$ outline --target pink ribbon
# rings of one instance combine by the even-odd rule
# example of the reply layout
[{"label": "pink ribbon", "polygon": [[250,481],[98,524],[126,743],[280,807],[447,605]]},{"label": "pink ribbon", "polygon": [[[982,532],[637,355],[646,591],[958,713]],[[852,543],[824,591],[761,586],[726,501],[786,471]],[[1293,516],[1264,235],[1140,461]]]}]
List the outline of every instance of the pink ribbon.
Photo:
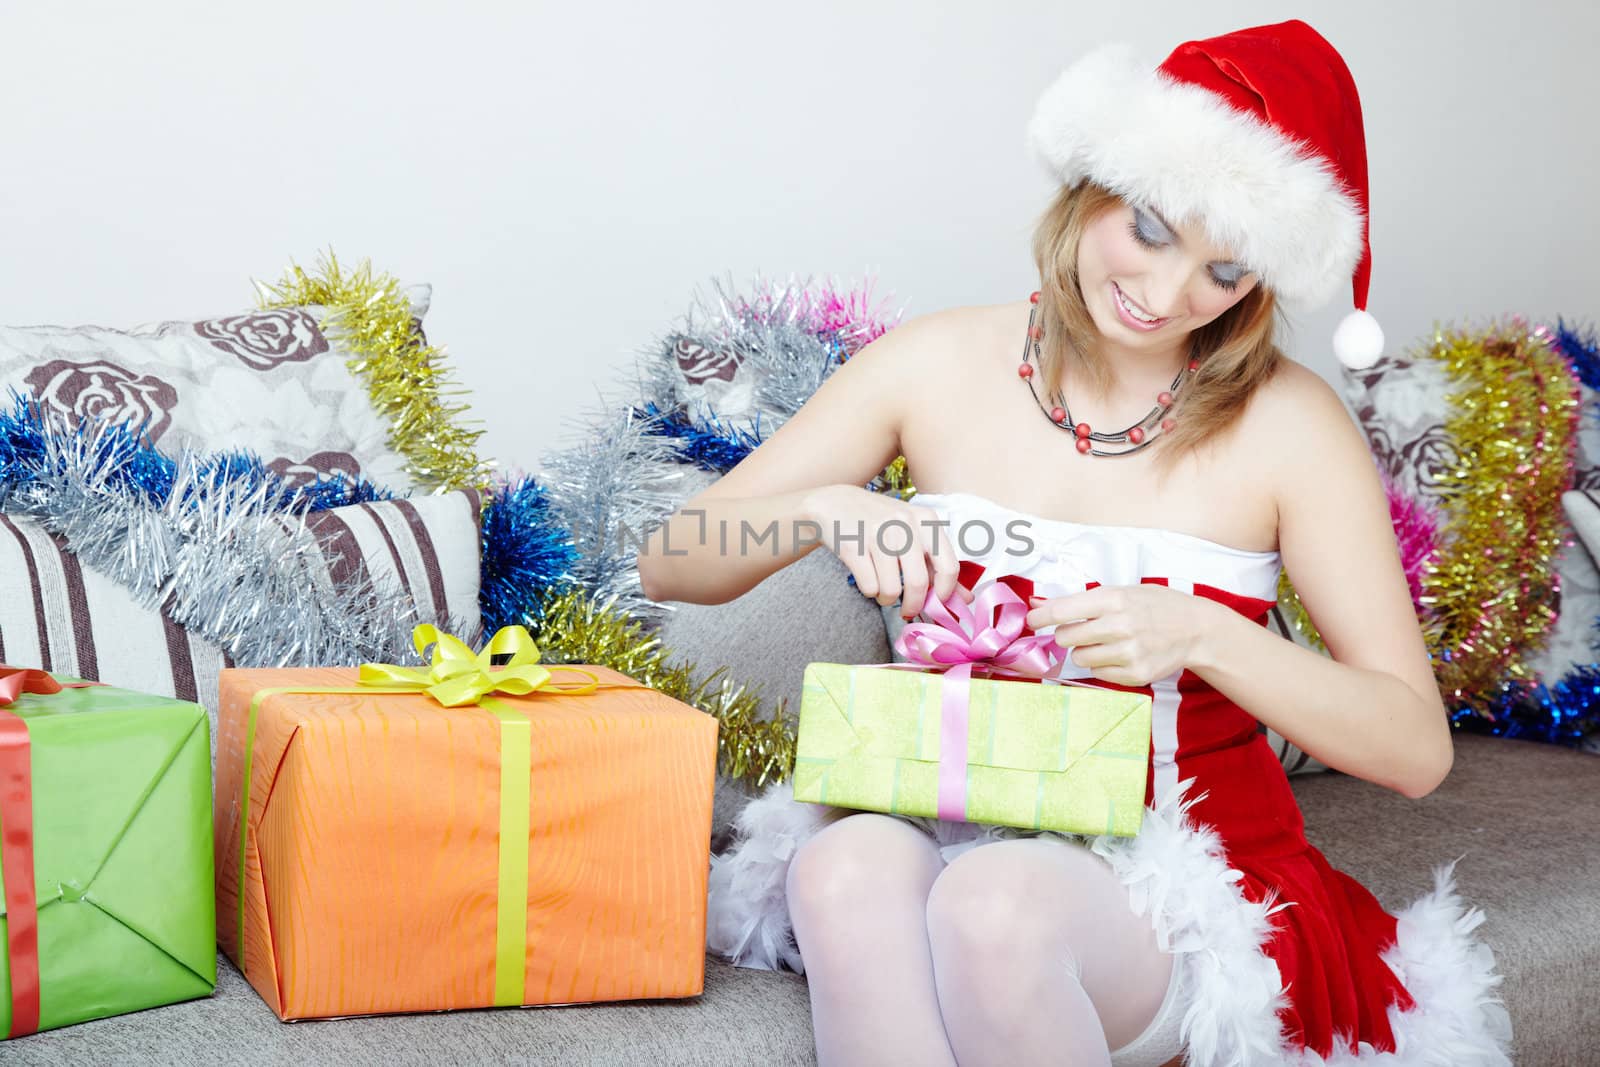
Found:
[{"label": "pink ribbon", "polygon": [[938,819],[966,821],[970,683],[975,668],[986,676],[1043,679],[1059,666],[1067,651],[1055,643],[1054,635],[1022,635],[1028,605],[1001,578],[976,586],[971,605],[955,594],[941,602],[931,588],[919,619],[931,620],[908,623],[895,642],[895,650],[911,662],[892,666],[945,667],[942,677],[941,740],[939,762]]}]

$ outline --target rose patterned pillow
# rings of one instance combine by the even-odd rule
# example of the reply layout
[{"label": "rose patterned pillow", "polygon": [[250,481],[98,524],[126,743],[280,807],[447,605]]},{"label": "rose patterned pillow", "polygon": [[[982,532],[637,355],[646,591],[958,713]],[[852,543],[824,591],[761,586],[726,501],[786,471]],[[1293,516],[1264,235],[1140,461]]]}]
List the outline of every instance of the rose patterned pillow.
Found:
[{"label": "rose patterned pillow", "polygon": [[[273,470],[297,482],[332,473],[359,476],[398,492],[421,489],[407,473],[404,458],[388,446],[389,424],[370,404],[367,387],[346,366],[350,353],[323,332],[321,307],[289,307],[249,311],[196,321],[172,321],[125,330],[91,326],[0,327],[0,400],[9,388],[71,416],[140,421],[155,446],[170,455],[189,447],[203,452],[236,447],[262,456]],[[428,285],[407,289],[419,332],[431,293]]]}]

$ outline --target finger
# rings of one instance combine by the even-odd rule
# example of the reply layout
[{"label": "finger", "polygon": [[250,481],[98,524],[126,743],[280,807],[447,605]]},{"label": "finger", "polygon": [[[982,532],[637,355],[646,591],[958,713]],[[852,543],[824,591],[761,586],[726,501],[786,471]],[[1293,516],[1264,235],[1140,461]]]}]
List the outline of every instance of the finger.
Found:
[{"label": "finger", "polygon": [[1108,644],[1122,639],[1123,635],[1109,632],[1107,627],[1099,620],[1056,624],[1053,630],[1053,636],[1060,647],[1070,647]]},{"label": "finger", "polygon": [[[928,553],[932,563],[935,593],[941,601],[947,599],[958,585],[959,575],[959,561],[953,540],[948,534],[948,517],[942,512],[936,512],[940,523],[920,523],[919,528],[927,534]],[[970,602],[970,592],[966,599]]]},{"label": "finger", "polygon": [[1027,618],[1029,626],[1036,629],[1053,624],[1062,624],[1097,618],[1112,608],[1112,591],[1107,587],[1096,588],[1050,598],[1033,597],[1030,601],[1032,607]]},{"label": "finger", "polygon": [[975,595],[972,590],[963,585],[957,584],[956,589],[956,593],[965,603],[970,604],[975,600]]},{"label": "finger", "polygon": [[921,613],[927,601],[930,580],[926,562],[920,544],[914,542],[907,551],[896,557],[901,567],[902,583],[901,616],[908,619]]},{"label": "finger", "polygon": [[878,581],[876,571],[867,557],[858,553],[846,553],[838,557],[850,573],[850,581],[865,598],[872,599],[876,598],[878,591]]},{"label": "finger", "polygon": [[1125,644],[1114,643],[1112,644],[1089,644],[1075,646],[1069,656],[1070,661],[1081,668],[1096,669],[1110,667],[1126,667],[1130,651]]},{"label": "finger", "polygon": [[898,558],[873,548],[870,555],[871,563],[877,576],[877,594],[875,598],[879,606],[888,606],[897,602],[901,595],[901,588]]}]

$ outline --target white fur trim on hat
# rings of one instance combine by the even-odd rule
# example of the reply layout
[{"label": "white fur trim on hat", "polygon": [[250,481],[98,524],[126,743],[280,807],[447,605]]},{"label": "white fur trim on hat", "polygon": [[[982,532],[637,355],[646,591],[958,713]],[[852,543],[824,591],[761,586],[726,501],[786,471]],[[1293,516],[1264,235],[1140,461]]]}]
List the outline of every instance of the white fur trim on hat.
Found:
[{"label": "white fur trim on hat", "polygon": [[1363,252],[1363,218],[1359,204],[1346,193],[1329,160],[1301,151],[1278,130],[1234,108],[1206,89],[1177,82],[1136,58],[1125,44],[1100,45],[1068,68],[1040,97],[1027,132],[1030,150],[1069,188],[1088,178],[1131,200],[1152,206],[1176,225],[1196,222],[1289,306],[1303,311],[1325,304],[1341,285],[1348,287]]}]

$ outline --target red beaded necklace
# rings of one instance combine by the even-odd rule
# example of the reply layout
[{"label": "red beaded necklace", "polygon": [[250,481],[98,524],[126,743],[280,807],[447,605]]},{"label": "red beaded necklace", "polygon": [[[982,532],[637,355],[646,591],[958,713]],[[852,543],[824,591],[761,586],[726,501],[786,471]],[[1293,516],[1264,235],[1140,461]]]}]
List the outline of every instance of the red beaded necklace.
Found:
[{"label": "red beaded necklace", "polygon": [[[1054,398],[1055,406],[1047,409],[1033,381],[1035,368],[1029,361],[1030,350],[1036,361],[1041,361],[1039,340],[1044,332],[1035,323],[1040,294],[1036,291],[1030,295],[1030,319],[1021,363],[1018,368],[1019,377],[1027,382],[1041,408],[1052,423],[1075,434],[1077,451],[1095,456],[1124,456],[1139,451],[1173,428],[1175,420],[1165,416],[1174,404],[1185,374],[1198,370],[1199,360],[1191,358],[1175,377],[1169,389],[1158,394],[1156,406],[1132,425],[1116,433],[1094,432],[1087,422],[1074,424],[1063,393],[1058,389]],[[1094,448],[1093,442],[1130,445],[1120,451],[1104,451]],[[1158,419],[1159,432],[1151,431]]]}]

